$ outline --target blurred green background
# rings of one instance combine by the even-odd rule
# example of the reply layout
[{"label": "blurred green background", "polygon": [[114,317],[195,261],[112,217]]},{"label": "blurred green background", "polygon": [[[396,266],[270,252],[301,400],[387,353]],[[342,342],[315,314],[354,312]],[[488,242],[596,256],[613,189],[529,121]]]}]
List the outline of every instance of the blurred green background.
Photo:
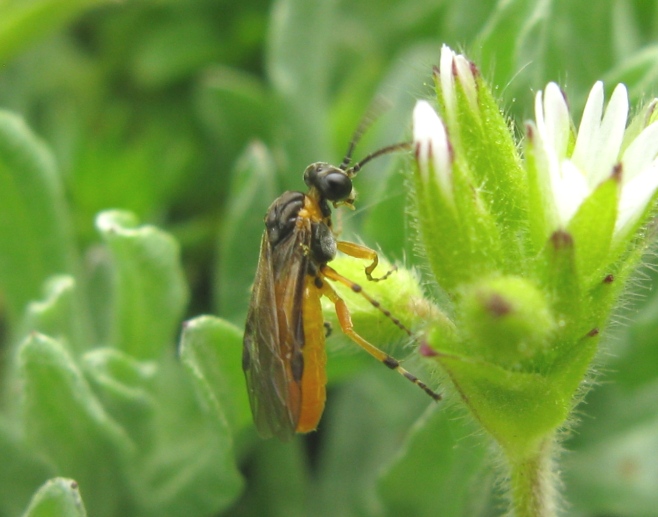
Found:
[{"label": "blurred green background", "polygon": [[[76,488],[54,477],[75,478],[88,513],[95,516],[244,516],[499,515],[502,507],[494,473],[495,455],[452,403],[437,407],[361,352],[351,353],[329,339],[329,404],[319,432],[286,445],[258,439],[251,426],[240,364],[242,327],[258,254],[263,214],[272,200],[285,189],[303,189],[302,172],[311,161],[340,162],[355,127],[375,98],[385,98],[388,108],[360,142],[356,157],[409,136],[411,110],[416,98],[432,98],[431,75],[443,42],[467,53],[494,87],[516,128],[533,114],[533,94],[552,79],[564,86],[577,114],[594,80],[627,83],[633,104],[649,101],[658,91],[658,5],[653,0],[432,0],[355,2],[291,0],[230,2],[205,0],[5,0],[0,3],[0,273],[0,332],[2,340],[3,396],[0,417],[0,515],[84,515]],[[649,266],[638,275],[608,334],[591,382],[594,388],[580,409],[561,458],[567,516],[656,516],[658,497],[658,298],[652,290],[655,274]],[[400,156],[367,167],[357,179],[358,211],[337,217],[344,236],[380,248],[388,258],[417,266]],[[197,318],[186,326],[177,352],[182,320],[210,313],[224,318]],[[422,372],[423,366],[410,358],[409,369]]]}]

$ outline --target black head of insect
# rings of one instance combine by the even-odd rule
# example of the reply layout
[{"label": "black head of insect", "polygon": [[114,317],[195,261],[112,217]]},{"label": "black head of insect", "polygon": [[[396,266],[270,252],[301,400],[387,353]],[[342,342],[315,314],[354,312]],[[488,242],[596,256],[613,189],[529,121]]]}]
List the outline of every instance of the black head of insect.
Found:
[{"label": "black head of insect", "polygon": [[353,143],[341,165],[337,167],[325,162],[317,162],[308,166],[304,173],[304,180],[309,189],[316,192],[320,199],[332,202],[334,206],[345,205],[353,207],[355,196],[352,180],[365,164],[379,156],[397,151],[410,149],[412,145],[410,142],[402,142],[384,147],[370,154],[349,168]]},{"label": "black head of insect", "polygon": [[351,178],[353,174],[350,175],[348,171],[324,162],[317,162],[308,166],[304,173],[304,180],[309,189],[313,190],[319,195],[320,199],[332,202],[335,206],[342,204],[352,205],[355,197]]}]

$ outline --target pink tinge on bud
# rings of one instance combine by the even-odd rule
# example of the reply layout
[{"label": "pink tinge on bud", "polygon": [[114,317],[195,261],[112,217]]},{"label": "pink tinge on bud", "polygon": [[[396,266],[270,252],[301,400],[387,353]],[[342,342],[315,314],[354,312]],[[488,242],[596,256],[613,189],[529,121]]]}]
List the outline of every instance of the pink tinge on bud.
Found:
[{"label": "pink tinge on bud", "polygon": [[446,109],[446,115],[448,119],[455,116],[456,110],[456,105],[455,82],[458,82],[465,93],[472,110],[477,112],[478,106],[477,84],[475,78],[478,73],[474,64],[467,59],[464,55],[456,53],[446,45],[443,45],[441,51],[439,73],[442,93]]},{"label": "pink tinge on bud", "polygon": [[413,114],[413,129],[416,157],[421,174],[425,181],[429,181],[433,174],[436,178],[442,191],[449,195],[451,191],[451,150],[444,124],[432,106],[426,101],[417,101]]},{"label": "pink tinge on bud", "polygon": [[419,354],[425,357],[434,357],[438,355],[438,352],[431,348],[427,342],[423,341],[422,341],[419,347]]}]

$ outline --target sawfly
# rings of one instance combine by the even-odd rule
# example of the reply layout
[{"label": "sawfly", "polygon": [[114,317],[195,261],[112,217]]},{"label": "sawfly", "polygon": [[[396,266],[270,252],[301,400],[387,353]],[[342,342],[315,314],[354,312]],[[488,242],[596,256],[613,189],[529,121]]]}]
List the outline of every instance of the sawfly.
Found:
[{"label": "sawfly", "polygon": [[244,332],[242,366],[245,373],[251,408],[257,430],[263,438],[275,436],[286,442],[296,433],[306,433],[316,429],[324,409],[326,396],[326,375],[325,326],[321,306],[321,297],[325,296],[334,304],[339,324],[344,333],[371,355],[418,386],[437,402],[442,397],[401,366],[397,360],[367,341],[354,330],[348,306],[332,287],[331,282],[342,284],[364,297],[411,337],[411,331],[363,290],[361,286],[345,277],[328,265],[338,252],[371,262],[365,269],[367,280],[376,281],[385,279],[371,276],[379,261],[375,251],[359,244],[337,240],[332,227],[331,204],[335,209],[343,204],[352,208],[356,197],[351,181],[365,164],[384,154],[411,149],[411,142],[399,143],[382,148],[350,166],[354,149],[361,133],[360,128],[353,137],[343,162],[338,166],[322,162],[313,163],[306,168],[303,176],[308,192],[286,191],[271,204],[267,211],[258,264]]}]

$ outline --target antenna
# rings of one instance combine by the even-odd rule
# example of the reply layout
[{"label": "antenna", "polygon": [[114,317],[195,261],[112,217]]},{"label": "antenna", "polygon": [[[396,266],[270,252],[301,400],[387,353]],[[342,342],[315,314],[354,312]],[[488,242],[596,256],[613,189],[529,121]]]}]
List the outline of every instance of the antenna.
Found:
[{"label": "antenna", "polygon": [[384,97],[379,96],[373,100],[373,101],[366,111],[361,121],[353,134],[345,156],[339,167],[340,169],[346,171],[352,160],[352,155],[359,141],[372,124],[389,108],[390,104]]},{"label": "antenna", "polygon": [[392,144],[382,148],[369,154],[351,167],[345,170],[348,176],[352,177],[357,174],[364,165],[374,159],[382,155],[403,150],[411,150],[413,147],[413,142],[399,142],[401,143]]}]

